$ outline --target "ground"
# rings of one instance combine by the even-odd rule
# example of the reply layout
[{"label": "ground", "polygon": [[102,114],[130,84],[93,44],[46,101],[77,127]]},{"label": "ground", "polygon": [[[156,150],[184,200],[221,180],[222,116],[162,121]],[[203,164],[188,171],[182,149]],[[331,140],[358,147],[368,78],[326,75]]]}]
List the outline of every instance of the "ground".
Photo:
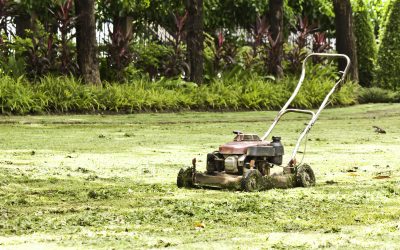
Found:
[{"label": "ground", "polygon": [[[400,247],[400,104],[380,104],[328,109],[323,112],[308,137],[306,147],[301,146],[301,152],[306,152],[302,161],[312,165],[318,181],[316,187],[266,191],[253,193],[201,189],[189,190],[176,188],[176,174],[181,167],[190,165],[192,158],[198,158],[198,169],[205,169],[205,156],[223,143],[233,139],[233,129],[263,134],[277,112],[197,113],[193,112],[169,114],[97,115],[0,117],[0,249],[87,248],[95,249],[150,248],[168,247],[181,249],[200,248],[231,249],[334,248],[391,249]],[[305,121],[300,115],[289,114],[272,134],[281,136],[288,156]],[[386,134],[375,133],[373,126],[378,126],[386,130]],[[298,160],[302,159],[304,154],[298,154]]]}]

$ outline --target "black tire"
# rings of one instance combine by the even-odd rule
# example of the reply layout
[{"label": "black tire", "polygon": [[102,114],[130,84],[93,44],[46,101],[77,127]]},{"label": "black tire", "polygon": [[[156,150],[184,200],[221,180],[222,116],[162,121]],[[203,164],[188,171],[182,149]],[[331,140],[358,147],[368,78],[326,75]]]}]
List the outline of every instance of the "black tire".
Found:
[{"label": "black tire", "polygon": [[184,170],[185,169],[181,168],[178,174],[177,179],[177,184],[178,188],[183,188],[184,186],[183,176]]},{"label": "black tire", "polygon": [[178,174],[177,179],[177,184],[178,188],[189,188],[194,187],[193,178],[194,174],[194,170],[193,167],[190,167],[186,169],[181,168]]},{"label": "black tire", "polygon": [[306,164],[303,164],[298,167],[297,166],[296,182],[297,186],[302,187],[308,187],[315,186],[316,181],[314,172],[310,166]]},{"label": "black tire", "polygon": [[255,169],[254,169],[247,172],[246,173],[242,179],[241,184],[242,190],[249,192],[257,191],[261,190],[263,181],[262,179],[262,175],[259,170]]}]

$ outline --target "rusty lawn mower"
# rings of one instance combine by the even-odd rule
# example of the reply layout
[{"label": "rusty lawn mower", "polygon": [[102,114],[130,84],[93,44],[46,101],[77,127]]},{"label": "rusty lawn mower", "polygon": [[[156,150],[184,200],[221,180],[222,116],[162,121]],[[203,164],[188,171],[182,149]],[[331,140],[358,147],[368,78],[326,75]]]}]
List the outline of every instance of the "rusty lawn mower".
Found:
[{"label": "rusty lawn mower", "polygon": [[[303,139],[309,132],[318,118],[322,110],[326,107],[331,96],[344,83],[346,75],[350,66],[350,60],[348,56],[341,54],[311,53],[303,60],[301,76],[297,85],[293,93],[277,115],[266,133],[261,138],[255,134],[243,133],[239,131],[234,131],[235,136],[232,142],[221,145],[218,151],[207,154],[206,172],[197,172],[195,159],[193,159],[193,166],[185,169],[180,169],[177,179],[177,184],[179,188],[207,187],[249,191],[256,191],[277,188],[308,187],[315,185],[315,176],[311,167],[306,164],[297,163],[295,158],[301,143]],[[305,78],[307,61],[313,57],[323,57],[344,59],[348,62],[344,71],[340,71],[341,76],[326,96],[316,112],[309,110],[288,108],[298,93],[302,85]],[[311,119],[301,133],[293,150],[290,160],[287,165],[282,165],[284,152],[284,148],[281,142],[281,137],[272,136],[271,140],[266,140],[283,115],[294,112],[311,115]],[[282,171],[277,172],[272,167],[282,167]]]}]

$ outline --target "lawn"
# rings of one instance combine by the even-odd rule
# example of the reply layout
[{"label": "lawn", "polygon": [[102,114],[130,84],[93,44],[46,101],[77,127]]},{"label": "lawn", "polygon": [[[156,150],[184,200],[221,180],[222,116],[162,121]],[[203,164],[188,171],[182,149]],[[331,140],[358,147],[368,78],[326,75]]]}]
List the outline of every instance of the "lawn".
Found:
[{"label": "lawn", "polygon": [[[176,188],[176,175],[181,167],[189,165],[195,156],[198,160],[198,169],[205,169],[205,155],[233,137],[232,131],[237,129],[262,135],[277,112],[195,113],[112,115],[16,116],[0,116],[0,248],[10,249],[75,248],[87,249],[122,248],[153,248],[166,247],[182,249],[261,248],[360,248],[367,249],[400,247],[400,104],[375,104],[325,110],[307,138],[306,151],[303,144],[300,150],[306,153],[303,161],[313,166],[317,181],[316,187],[266,191],[253,193],[201,189],[189,190]],[[304,117],[292,113],[283,120],[272,134],[282,136],[287,158],[305,121]],[[373,126],[378,126],[386,130],[386,134],[375,133]]]}]

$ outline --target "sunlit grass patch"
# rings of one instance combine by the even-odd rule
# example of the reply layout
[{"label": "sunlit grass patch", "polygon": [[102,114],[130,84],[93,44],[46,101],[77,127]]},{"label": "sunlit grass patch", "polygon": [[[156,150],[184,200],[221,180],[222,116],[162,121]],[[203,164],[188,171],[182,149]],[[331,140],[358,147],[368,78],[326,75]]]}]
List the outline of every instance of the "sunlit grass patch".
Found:
[{"label": "sunlit grass patch", "polygon": [[[379,248],[394,248],[400,244],[400,162],[398,156],[400,142],[399,105],[363,105],[348,108],[330,109],[323,113],[308,137],[304,160],[314,168],[317,180],[316,187],[306,189],[272,190],[254,193],[199,189],[188,190],[176,188],[176,175],[180,167],[188,165],[196,156],[199,169],[205,169],[205,155],[223,143],[232,139],[231,131],[237,129],[262,134],[274,116],[274,112],[144,114],[109,116],[92,115],[65,116],[1,117],[0,126],[0,247],[23,248],[36,246],[46,248],[155,248],[168,247],[184,249],[193,248]],[[284,120],[273,134],[281,136],[286,149],[286,160],[305,120],[295,115]],[[383,127],[388,134],[374,133],[373,125]]]}]

